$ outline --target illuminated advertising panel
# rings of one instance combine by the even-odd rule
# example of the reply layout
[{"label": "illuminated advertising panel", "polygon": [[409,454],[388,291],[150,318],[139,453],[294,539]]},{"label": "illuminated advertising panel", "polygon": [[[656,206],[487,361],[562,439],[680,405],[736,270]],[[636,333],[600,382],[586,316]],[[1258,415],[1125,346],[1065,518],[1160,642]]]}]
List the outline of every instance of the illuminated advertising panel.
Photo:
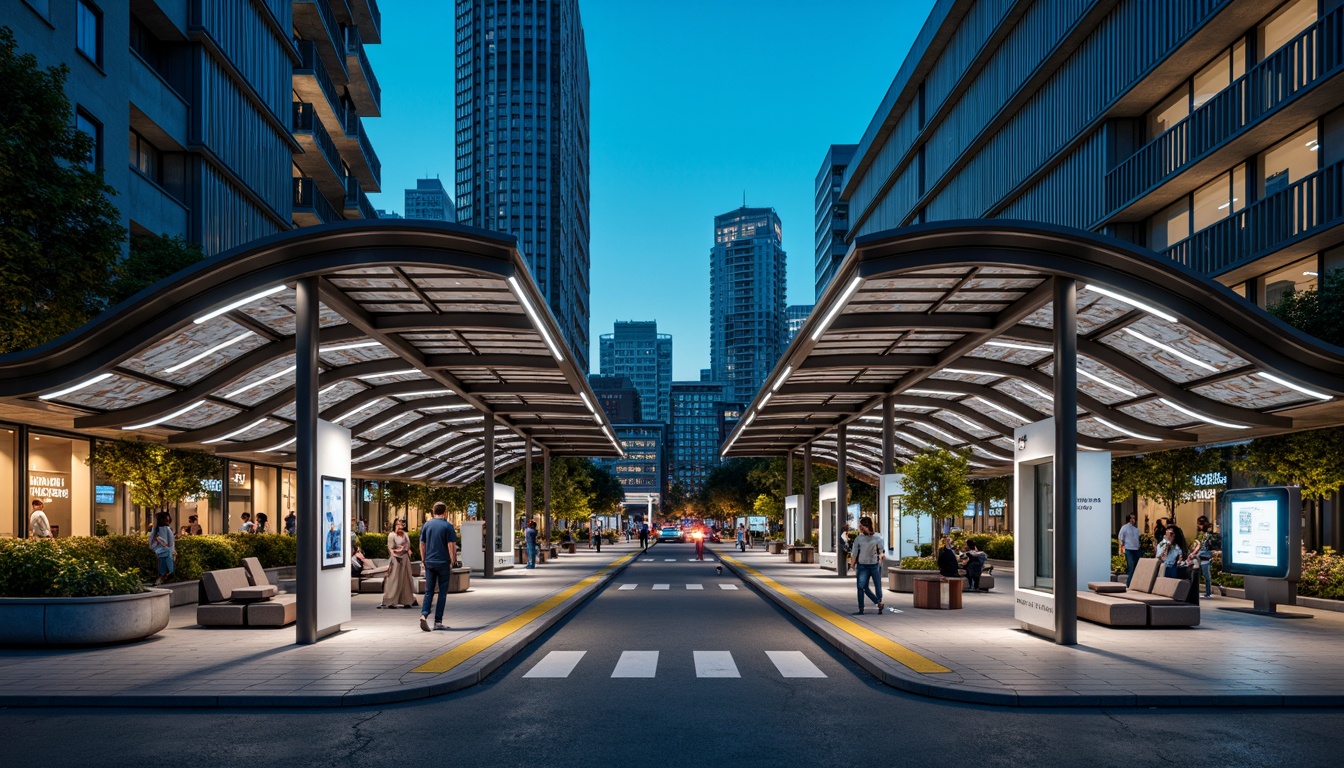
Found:
[{"label": "illuminated advertising panel", "polygon": [[1298,536],[1293,518],[1300,508],[1300,498],[1296,487],[1229,490],[1223,493],[1220,508],[1222,548],[1222,569],[1227,573],[1274,578],[1289,578],[1294,547],[1301,544],[1293,541]]}]

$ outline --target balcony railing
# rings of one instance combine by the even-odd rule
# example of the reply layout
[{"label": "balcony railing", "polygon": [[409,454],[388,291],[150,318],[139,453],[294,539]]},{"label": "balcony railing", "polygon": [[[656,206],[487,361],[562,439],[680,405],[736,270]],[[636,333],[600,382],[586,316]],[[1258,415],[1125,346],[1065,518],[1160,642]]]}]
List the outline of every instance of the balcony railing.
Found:
[{"label": "balcony railing", "polygon": [[363,190],[358,178],[351,176],[346,179],[346,192],[344,202],[344,208],[348,211],[357,210],[362,218],[373,219],[377,218],[376,212]]},{"label": "balcony railing", "polygon": [[311,210],[323,223],[328,223],[343,220],[343,216],[337,211],[331,205],[321,193],[313,179],[306,177],[294,177],[293,182],[293,206],[295,210]]},{"label": "balcony railing", "polygon": [[1250,70],[1170,129],[1140,149],[1106,175],[1107,208],[1113,211],[1127,204],[1213,150],[1247,127],[1308,91],[1318,83],[1344,69],[1344,7],[1328,14]]},{"label": "balcony railing", "polygon": [[1165,256],[1205,274],[1218,274],[1238,265],[1283,248],[1291,241],[1329,227],[1344,224],[1344,161],[1318,171],[1281,190],[1258,201],[1165,250]]},{"label": "balcony railing", "polygon": [[356,108],[350,107],[345,110],[344,115],[343,125],[346,136],[356,140],[375,183],[381,186],[381,163],[366,134],[362,120],[359,116]]},{"label": "balcony railing", "polygon": [[[316,9],[329,44],[329,56],[333,55],[343,70],[344,65],[341,54],[343,43],[340,24],[328,0],[297,0],[298,5],[312,7]],[[314,37],[315,31],[309,24],[305,29],[305,36]]]},{"label": "balcony railing", "polygon": [[295,70],[295,74],[301,75],[310,74],[315,77],[332,110],[340,115],[341,105],[338,93],[317,51],[315,43],[305,40],[297,41],[301,62]]},{"label": "balcony railing", "polygon": [[358,27],[346,27],[346,54],[357,58],[360,72],[366,83],[371,98],[376,105],[381,105],[381,89],[365,51]]},{"label": "balcony railing", "polygon": [[293,102],[292,130],[296,133],[308,132],[312,133],[315,143],[330,164],[333,171],[339,175],[343,172],[339,151],[325,128],[317,117],[312,104],[304,102]]}]

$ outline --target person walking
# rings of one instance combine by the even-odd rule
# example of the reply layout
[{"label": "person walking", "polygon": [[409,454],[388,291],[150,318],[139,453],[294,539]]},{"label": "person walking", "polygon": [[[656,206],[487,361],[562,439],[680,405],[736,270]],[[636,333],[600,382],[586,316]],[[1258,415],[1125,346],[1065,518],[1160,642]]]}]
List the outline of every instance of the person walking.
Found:
[{"label": "person walking", "polygon": [[156,555],[157,563],[158,577],[154,583],[156,585],[162,584],[174,572],[175,540],[170,514],[166,512],[160,512],[156,514],[155,523],[149,537],[149,545]]},{"label": "person walking", "polygon": [[252,514],[249,512],[242,512],[241,515],[242,525],[240,530],[244,533],[251,533],[255,532],[255,525],[252,520]]},{"label": "person walking", "polygon": [[1207,516],[1200,516],[1197,520],[1198,541],[1197,558],[1199,569],[1204,581],[1204,598],[1211,598],[1211,559],[1214,551],[1222,548],[1221,535],[1214,530]]},{"label": "person walking", "polygon": [[45,539],[52,538],[52,533],[49,521],[44,511],[44,503],[39,499],[33,499],[31,503],[32,510],[29,522],[29,537],[35,539]]},{"label": "person walking", "polygon": [[1131,581],[1138,561],[1141,555],[1141,541],[1140,532],[1136,524],[1137,516],[1132,513],[1127,516],[1127,521],[1119,530],[1117,537],[1119,545],[1125,555],[1127,566],[1127,573],[1126,586],[1128,587]]},{"label": "person walking", "polygon": [[646,550],[648,549],[649,535],[649,528],[648,523],[643,521],[640,523],[639,534],[639,538],[641,549]]},{"label": "person walking", "polygon": [[406,520],[398,518],[394,523],[394,531],[387,536],[390,559],[388,573],[385,579],[381,608],[417,607],[412,570],[410,539],[406,532]]},{"label": "person walking", "polygon": [[591,528],[591,537],[590,546],[600,553],[602,542],[602,526],[596,522]]},{"label": "person walking", "polygon": [[[850,561],[855,570],[857,585],[858,610],[856,615],[865,614],[865,595],[875,604],[880,614],[884,611],[879,573],[883,554],[883,540],[874,534],[873,523],[870,517],[864,516],[859,519],[860,532],[850,547]],[[870,580],[875,591],[869,589],[867,584]]]},{"label": "person walking", "polygon": [[284,527],[285,533],[292,536],[296,534],[297,515],[294,511],[290,510],[284,519]]},{"label": "person walking", "polygon": [[446,503],[437,501],[432,508],[432,518],[421,527],[419,539],[421,555],[426,581],[426,590],[423,600],[420,626],[423,631],[431,631],[428,619],[431,605],[437,587],[437,601],[435,605],[434,630],[448,630],[443,621],[448,585],[452,567],[457,555],[457,538],[454,526],[446,520]]},{"label": "person walking", "polygon": [[528,561],[526,569],[534,569],[536,565],[538,550],[538,528],[535,520],[530,520],[527,524],[525,531],[525,544]]},{"label": "person walking", "polygon": [[740,552],[745,552],[746,548],[745,541],[745,527],[743,524],[739,524],[736,531],[736,542]]}]

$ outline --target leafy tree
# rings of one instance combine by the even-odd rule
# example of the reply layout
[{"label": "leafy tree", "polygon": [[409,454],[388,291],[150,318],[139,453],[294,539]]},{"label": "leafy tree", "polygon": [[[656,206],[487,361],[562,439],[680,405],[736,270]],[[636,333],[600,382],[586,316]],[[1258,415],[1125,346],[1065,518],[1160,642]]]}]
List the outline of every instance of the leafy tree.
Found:
[{"label": "leafy tree", "polygon": [[85,167],[95,147],[91,138],[76,128],[71,105],[64,92],[68,69],[63,66],[41,69],[32,54],[19,54],[12,30],[0,26],[0,80],[6,84],[6,98],[0,101],[0,317],[0,352],[9,352],[40,345],[87,322],[104,307],[103,292],[115,270],[125,232],[110,198],[116,192],[104,182],[101,173]]},{"label": "leafy tree", "polygon": [[1217,451],[1194,448],[1178,448],[1145,455],[1128,470],[1131,474],[1124,478],[1126,482],[1130,482],[1139,495],[1157,502],[1166,508],[1169,519],[1174,519],[1176,507],[1185,502],[1197,488],[1196,476],[1218,471],[1222,465],[1222,457]]},{"label": "leafy tree", "polygon": [[916,549],[922,543],[918,539],[918,519],[928,515],[934,520],[962,515],[966,507],[972,500],[972,491],[967,479],[969,466],[967,456],[963,453],[955,453],[944,448],[924,449],[902,467],[904,478],[904,510],[916,518]]},{"label": "leafy tree", "polygon": [[752,515],[765,517],[769,523],[781,523],[783,519],[783,501],[781,497],[768,494],[759,494],[754,501],[752,507]]},{"label": "leafy tree", "polygon": [[114,277],[106,289],[108,304],[118,304],[159,281],[204,259],[204,253],[200,246],[179,236],[138,234],[131,236],[129,254],[118,266]]},{"label": "leafy tree", "polygon": [[222,470],[220,458],[208,453],[170,448],[162,444],[136,440],[97,443],[87,463],[113,481],[128,486],[131,500],[145,511],[147,516],[159,511],[170,511],[186,498],[206,492],[203,483],[207,479],[220,477]]},{"label": "leafy tree", "polygon": [[1289,324],[1324,341],[1337,345],[1344,345],[1344,270],[1333,270],[1320,275],[1317,289],[1313,291],[1295,291],[1290,293],[1268,308],[1269,312]]},{"label": "leafy tree", "polygon": [[1129,500],[1131,496],[1140,493],[1140,489],[1138,481],[1143,458],[1138,456],[1127,456],[1113,459],[1111,467],[1111,478],[1112,502],[1118,504]]},{"label": "leafy tree", "polygon": [[624,488],[617,477],[612,473],[588,460],[587,469],[589,480],[589,489],[592,495],[592,512],[596,515],[615,515],[620,513],[624,496]]},{"label": "leafy tree", "polygon": [[1235,467],[1253,476],[1257,481],[1272,485],[1300,485],[1303,499],[1321,500],[1344,486],[1344,428],[1325,429],[1291,433],[1255,439],[1234,462]]}]

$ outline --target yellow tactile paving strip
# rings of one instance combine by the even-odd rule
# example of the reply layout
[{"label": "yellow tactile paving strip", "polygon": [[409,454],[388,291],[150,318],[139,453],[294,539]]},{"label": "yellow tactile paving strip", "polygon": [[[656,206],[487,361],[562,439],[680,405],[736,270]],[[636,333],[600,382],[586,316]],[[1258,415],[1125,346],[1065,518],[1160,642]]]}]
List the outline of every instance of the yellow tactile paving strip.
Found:
[{"label": "yellow tactile paving strip", "polygon": [[587,577],[527,609],[497,626],[483,632],[414,669],[411,673],[444,673],[456,668],[524,627],[587,587],[598,582],[607,572],[624,565],[640,553],[636,552],[617,559],[594,574]]},{"label": "yellow tactile paving strip", "polygon": [[720,558],[747,573],[764,585],[812,613],[820,619],[841,630],[915,672],[924,673],[948,673],[953,671],[895,642],[832,610],[793,589],[783,585],[736,559],[720,554]]}]

